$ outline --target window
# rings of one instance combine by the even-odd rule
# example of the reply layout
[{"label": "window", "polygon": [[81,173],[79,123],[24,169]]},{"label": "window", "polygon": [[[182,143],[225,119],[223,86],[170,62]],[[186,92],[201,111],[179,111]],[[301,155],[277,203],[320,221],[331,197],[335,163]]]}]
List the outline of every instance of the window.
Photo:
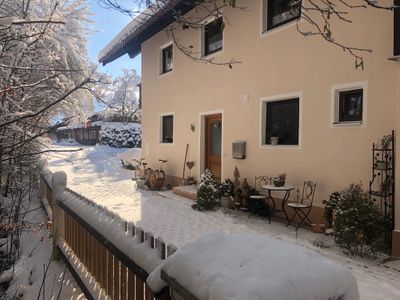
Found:
[{"label": "window", "polygon": [[137,83],[138,91],[138,108],[141,109],[142,107],[142,85],[140,82],[138,85]]},{"label": "window", "polygon": [[161,53],[162,59],[161,74],[163,74],[172,71],[173,67],[173,46],[172,44],[162,49]]},{"label": "window", "polygon": [[363,89],[356,89],[358,90],[342,91],[339,92],[339,110],[338,121],[341,122],[362,121],[363,99]]},{"label": "window", "polygon": [[220,50],[223,48],[223,28],[224,24],[222,18],[222,17],[219,18],[209,23],[204,26],[204,56],[211,54]]},{"label": "window", "polygon": [[161,143],[173,143],[173,115],[167,115],[161,117]]},{"label": "window", "polygon": [[396,6],[394,10],[394,55],[396,56],[400,55],[400,0],[395,0],[394,3],[395,7]]},{"label": "window", "polygon": [[366,126],[366,121],[367,113],[366,115],[367,103],[367,82],[365,81],[363,82],[359,82],[332,86],[332,124],[339,127],[342,125],[346,126],[350,125],[354,126],[361,125],[364,127]]},{"label": "window", "polygon": [[299,145],[299,98],[288,99],[268,102],[264,102],[265,118],[264,144]]},{"label": "window", "polygon": [[264,15],[266,18],[266,26],[265,30],[270,30],[285,24],[299,18],[301,10],[301,1],[295,0],[264,0]]}]

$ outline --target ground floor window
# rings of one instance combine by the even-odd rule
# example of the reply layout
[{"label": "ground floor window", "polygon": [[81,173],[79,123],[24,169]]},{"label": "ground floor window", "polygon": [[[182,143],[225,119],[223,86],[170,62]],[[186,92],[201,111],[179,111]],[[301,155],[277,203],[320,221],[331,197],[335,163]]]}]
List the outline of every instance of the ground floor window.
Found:
[{"label": "ground floor window", "polygon": [[161,143],[173,143],[173,125],[174,119],[173,115],[165,115],[161,117]]},{"label": "ground floor window", "polygon": [[364,124],[366,121],[366,83],[361,82],[363,83],[349,84],[338,86],[333,86],[333,114],[333,125]]},{"label": "ground floor window", "polygon": [[283,145],[299,145],[299,98],[290,98],[292,99],[277,100],[264,102],[264,120],[263,120],[265,128],[263,140],[264,140],[264,144],[270,145],[274,145],[278,144]]},{"label": "ground floor window", "polygon": [[339,92],[339,103],[338,120],[339,122],[358,121],[362,121],[363,96],[363,89],[355,89],[357,90],[343,91]]}]

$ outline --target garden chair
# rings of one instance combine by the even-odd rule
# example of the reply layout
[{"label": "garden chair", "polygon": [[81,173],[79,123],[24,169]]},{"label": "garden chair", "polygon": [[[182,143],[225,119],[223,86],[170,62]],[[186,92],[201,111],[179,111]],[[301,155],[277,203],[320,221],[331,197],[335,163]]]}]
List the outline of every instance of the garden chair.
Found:
[{"label": "garden chair", "polygon": [[300,202],[288,202],[287,207],[293,208],[294,212],[292,217],[288,221],[287,225],[288,227],[297,215],[300,220],[296,227],[296,233],[301,225],[311,225],[311,221],[308,217],[312,209],[316,187],[316,184],[311,181],[304,181],[303,186],[302,197]]},{"label": "garden chair", "polygon": [[269,208],[268,203],[269,197],[265,193],[262,188],[262,186],[271,184],[272,178],[268,176],[261,175],[255,177],[255,188],[258,193],[255,195],[250,195],[248,200],[249,214],[249,219],[251,215],[260,215],[264,217],[268,216],[269,224],[271,224],[272,213]]}]

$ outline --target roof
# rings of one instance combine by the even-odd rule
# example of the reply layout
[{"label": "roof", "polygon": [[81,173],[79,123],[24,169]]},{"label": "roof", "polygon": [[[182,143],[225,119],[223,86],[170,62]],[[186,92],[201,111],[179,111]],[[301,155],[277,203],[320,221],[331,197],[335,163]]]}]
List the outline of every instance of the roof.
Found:
[{"label": "roof", "polygon": [[170,0],[165,8],[150,6],[135,18],[115,37],[100,51],[98,58],[99,62],[105,65],[113,61],[127,53],[132,58],[136,56],[140,53],[142,43],[175,21],[174,13],[178,12],[181,14],[185,14],[196,5],[197,0]]}]

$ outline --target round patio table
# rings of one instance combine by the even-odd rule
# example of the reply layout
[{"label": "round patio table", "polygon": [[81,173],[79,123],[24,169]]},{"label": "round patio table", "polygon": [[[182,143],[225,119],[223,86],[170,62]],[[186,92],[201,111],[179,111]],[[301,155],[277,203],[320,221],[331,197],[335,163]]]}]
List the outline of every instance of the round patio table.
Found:
[{"label": "round patio table", "polygon": [[[279,187],[278,187],[274,185],[266,185],[261,187],[266,190],[268,193],[268,195],[273,204],[273,213],[276,212],[282,212],[286,215],[285,216],[287,222],[289,219],[285,209],[285,205],[288,199],[289,199],[290,193],[295,187],[290,185],[286,185]],[[272,192],[279,192],[284,193],[284,195],[282,199],[281,209],[276,209],[275,200],[272,195]]]}]

